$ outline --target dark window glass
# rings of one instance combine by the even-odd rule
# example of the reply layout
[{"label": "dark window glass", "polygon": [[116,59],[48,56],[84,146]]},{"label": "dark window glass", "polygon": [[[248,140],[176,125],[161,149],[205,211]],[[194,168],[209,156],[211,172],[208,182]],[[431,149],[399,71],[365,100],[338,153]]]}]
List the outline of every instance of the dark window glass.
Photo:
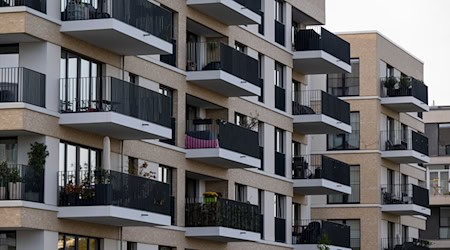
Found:
[{"label": "dark window glass", "polygon": [[341,194],[329,195],[328,196],[327,200],[328,204],[355,204],[360,203],[360,167],[358,166],[350,166],[350,180],[351,194],[349,195],[345,194]]},{"label": "dark window glass", "polygon": [[360,86],[359,79],[359,59],[352,59],[351,64],[352,72],[343,74],[339,73],[333,74],[327,74],[327,92],[332,95],[337,96],[359,96],[359,84]]},{"label": "dark window glass", "polygon": [[351,112],[350,117],[350,124],[352,128],[352,133],[346,133],[330,135],[326,136],[328,141],[327,146],[328,150],[358,150],[360,147],[360,123],[359,112]]}]

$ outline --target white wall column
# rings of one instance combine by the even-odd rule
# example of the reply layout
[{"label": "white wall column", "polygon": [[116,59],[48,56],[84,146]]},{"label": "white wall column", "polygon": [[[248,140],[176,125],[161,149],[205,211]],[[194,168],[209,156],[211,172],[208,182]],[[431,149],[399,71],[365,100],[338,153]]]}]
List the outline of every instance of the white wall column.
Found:
[{"label": "white wall column", "polygon": [[24,231],[16,231],[16,249],[21,250],[25,250],[48,249],[58,249],[58,232],[35,230],[28,230]]},{"label": "white wall column", "polygon": [[274,241],[275,239],[275,228],[274,207],[274,193],[266,191],[264,191],[264,239],[270,241]]}]

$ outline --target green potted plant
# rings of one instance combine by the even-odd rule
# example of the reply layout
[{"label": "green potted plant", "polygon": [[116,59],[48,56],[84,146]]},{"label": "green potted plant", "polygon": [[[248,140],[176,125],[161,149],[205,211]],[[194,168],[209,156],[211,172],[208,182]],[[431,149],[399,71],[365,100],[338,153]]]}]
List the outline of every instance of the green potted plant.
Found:
[{"label": "green potted plant", "polygon": [[219,196],[217,192],[205,192],[203,193],[204,199],[204,203],[206,204],[210,203],[214,203],[217,202],[217,199]]},{"label": "green potted plant", "polygon": [[399,84],[399,91],[401,92],[400,95],[405,96],[406,96],[410,95],[411,89],[411,78],[406,76],[402,76],[400,79]]},{"label": "green potted plant", "polygon": [[13,168],[10,169],[8,181],[8,185],[9,199],[14,200],[21,200],[22,198],[22,178],[20,174],[19,167],[18,165],[17,167]]},{"label": "green potted plant", "polygon": [[45,168],[46,159],[49,155],[46,144],[36,142],[31,145],[30,151],[28,153],[28,164],[29,170],[24,177],[26,185],[25,186],[25,195],[29,201],[43,202],[43,194],[44,184],[43,179]]},{"label": "green potted plant", "polygon": [[320,238],[317,243],[317,248],[320,250],[330,250],[329,244],[330,246],[330,241],[328,235],[328,234],[324,233],[326,234],[323,234]]},{"label": "green potted plant", "polygon": [[1,162],[0,165],[0,200],[5,200],[6,198],[6,185],[8,181],[9,174],[9,170],[8,166],[6,162]]},{"label": "green potted plant", "polygon": [[393,76],[388,76],[390,77],[386,77],[383,82],[384,87],[387,89],[387,95],[390,96],[395,96],[395,89],[394,89],[397,83],[398,83],[397,78]]}]

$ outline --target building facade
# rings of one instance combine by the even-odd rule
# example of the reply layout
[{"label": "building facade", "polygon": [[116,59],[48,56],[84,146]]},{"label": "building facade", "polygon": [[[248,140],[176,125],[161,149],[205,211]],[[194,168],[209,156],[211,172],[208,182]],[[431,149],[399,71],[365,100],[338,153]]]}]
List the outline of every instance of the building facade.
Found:
[{"label": "building facade", "polygon": [[423,82],[423,63],[382,35],[377,32],[356,32],[338,35],[351,44],[351,74],[331,74],[315,77],[311,82],[320,86],[332,95],[338,96],[350,104],[350,113],[351,133],[313,136],[312,140],[312,152],[333,157],[350,165],[350,177],[351,195],[312,196],[311,206],[313,218],[329,220],[349,225],[351,229],[351,241],[352,249],[376,250],[385,249],[397,249],[399,245],[411,249],[415,246],[426,247],[428,243],[420,240],[419,230],[425,230],[426,218],[430,213],[424,163],[429,163],[428,150],[428,139],[424,134],[425,128],[422,113],[428,111],[427,87]]},{"label": "building facade", "polygon": [[[0,249],[38,250],[57,249],[120,250],[180,249],[314,249],[321,243],[344,249],[349,249],[352,226],[341,221],[311,220],[310,195],[349,194],[352,169],[347,162],[359,162],[337,155],[311,154],[312,135],[343,133],[351,133],[357,124],[349,104],[312,82],[313,75],[348,74],[352,71],[349,43],[321,27],[325,22],[325,0],[206,1],[194,0],[107,0],[30,0],[22,1],[0,0]],[[403,72],[421,79],[422,65],[401,52],[396,52],[409,60],[406,66],[394,58]],[[413,116],[388,111],[395,117],[418,131],[423,131],[423,124]],[[411,184],[424,179],[420,170],[407,166]],[[403,223],[414,228],[425,226],[423,219],[409,218]],[[381,190],[377,188],[368,190],[374,193],[368,201],[372,204]],[[326,218],[327,209],[312,218]],[[399,216],[386,215],[386,220],[398,220]],[[389,164],[399,172],[398,165]],[[367,91],[375,92],[375,85]]]}]

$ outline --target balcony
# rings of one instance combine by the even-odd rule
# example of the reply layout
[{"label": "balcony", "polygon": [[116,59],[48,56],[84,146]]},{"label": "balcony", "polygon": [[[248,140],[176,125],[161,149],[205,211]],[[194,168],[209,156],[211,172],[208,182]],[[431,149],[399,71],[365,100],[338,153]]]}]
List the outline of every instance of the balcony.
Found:
[{"label": "balcony", "polygon": [[0,106],[4,103],[14,103],[21,102],[45,108],[46,79],[45,75],[29,69],[21,67],[13,67],[11,68],[0,68]]},{"label": "balcony", "polygon": [[321,241],[324,237],[328,237],[329,242],[328,246],[330,250],[342,250],[346,249],[350,250],[350,228],[349,226],[331,222],[327,221],[307,220],[296,221],[292,230],[292,244],[294,245],[294,249],[303,250],[316,250]]},{"label": "balcony", "polygon": [[39,169],[19,164],[12,164],[0,163],[0,204],[4,201],[23,201],[44,203],[44,173],[43,169]]},{"label": "balcony", "polygon": [[381,131],[380,141],[381,157],[394,162],[399,163],[427,163],[431,160],[428,155],[428,138],[424,135],[418,133],[414,131],[408,131],[393,130],[389,131]]},{"label": "balcony", "polygon": [[429,191],[426,189],[416,185],[412,184],[398,184],[394,185],[382,185],[381,189],[382,211],[394,214],[401,215],[423,215],[430,216],[429,201]]},{"label": "balcony", "polygon": [[41,12],[45,14],[47,9],[45,0],[2,0],[0,3],[0,8],[5,7],[11,7],[24,6],[35,10]]},{"label": "balcony", "polygon": [[261,239],[260,233],[262,228],[261,219],[258,206],[246,203],[219,198],[210,199],[205,198],[201,199],[188,199],[186,202],[185,224],[186,228],[185,236],[195,238],[225,242],[252,241],[257,241]]},{"label": "balcony", "polygon": [[420,112],[429,111],[428,102],[428,95],[427,86],[421,81],[415,79],[411,77],[387,77],[385,78],[381,78],[381,83],[380,87],[381,91],[380,95],[381,97],[381,104],[397,112]]},{"label": "balcony", "polygon": [[110,170],[95,170],[97,171],[58,172],[58,205],[59,207],[58,218],[75,220],[108,225],[119,226],[138,226],[161,225],[170,225],[171,221],[170,212],[171,208],[170,204],[171,198],[169,195],[169,185],[164,183],[141,177],[127,174]]},{"label": "balcony", "polygon": [[321,155],[305,155],[301,156],[293,157],[292,170],[292,178],[294,181],[294,191],[296,194],[307,195],[317,195],[340,194],[351,194],[350,179],[350,169],[349,165],[340,161]]},{"label": "balcony", "polygon": [[286,219],[284,218],[275,217],[275,229],[274,227],[275,233],[275,242],[286,243]]},{"label": "balcony", "polygon": [[61,32],[97,46],[111,51],[117,54],[129,56],[130,55],[171,54],[173,50],[171,42],[173,17],[171,12],[146,0],[126,1],[128,0],[111,0],[105,1],[93,0],[92,4],[86,3],[77,3],[71,0],[66,0],[62,5],[61,20],[62,18]]},{"label": "balcony", "polygon": [[120,139],[171,139],[172,134],[171,129],[171,119],[170,115],[171,105],[170,97],[161,94],[140,86],[111,77],[90,77],[85,78],[65,78],[60,80],[60,110],[61,114],[59,124],[89,132]]},{"label": "balcony", "polygon": [[381,249],[384,250],[395,250],[399,249],[406,250],[429,250],[431,245],[429,241],[425,240],[422,240],[414,238],[408,238],[404,239],[398,238],[382,238],[381,241]]},{"label": "balcony", "polygon": [[261,11],[261,2],[253,0],[187,0],[187,5],[227,25],[240,25],[261,24],[262,20],[261,16],[259,14]]},{"label": "balcony", "polygon": [[295,49],[293,57],[294,62],[293,66],[295,70],[303,74],[318,74],[341,73],[351,73],[350,54],[350,44],[327,30],[323,28],[314,30],[312,29],[307,29],[297,30],[294,35],[294,47]]},{"label": "balcony", "polygon": [[258,75],[258,61],[251,57],[225,44],[218,42],[198,42],[187,44],[187,81],[225,96],[231,97],[250,96],[259,96],[261,92],[260,85],[260,81]]},{"label": "balcony", "polygon": [[350,105],[346,102],[323,91],[317,90],[311,90],[309,91],[299,91],[294,93],[294,96],[297,101],[292,101],[292,112],[294,117],[293,121],[294,125],[294,131],[303,134],[326,134],[351,133],[350,118]]},{"label": "balcony", "polygon": [[249,129],[221,120],[201,119],[188,121],[185,138],[186,158],[203,162],[225,168],[260,168],[261,163],[259,154],[258,133]]}]

